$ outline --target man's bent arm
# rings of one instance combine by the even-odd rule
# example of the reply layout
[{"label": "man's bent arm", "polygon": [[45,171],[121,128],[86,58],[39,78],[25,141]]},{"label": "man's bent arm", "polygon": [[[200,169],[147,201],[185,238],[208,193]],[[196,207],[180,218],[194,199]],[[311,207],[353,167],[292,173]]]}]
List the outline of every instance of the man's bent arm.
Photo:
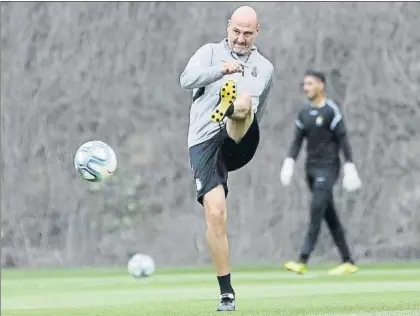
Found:
[{"label": "man's bent arm", "polygon": [[211,44],[206,44],[197,50],[197,51],[190,59],[185,69],[181,75],[180,80],[181,87],[185,89],[194,89],[204,87],[219,80],[224,76],[221,70],[221,65],[212,66],[211,63],[213,52]]}]

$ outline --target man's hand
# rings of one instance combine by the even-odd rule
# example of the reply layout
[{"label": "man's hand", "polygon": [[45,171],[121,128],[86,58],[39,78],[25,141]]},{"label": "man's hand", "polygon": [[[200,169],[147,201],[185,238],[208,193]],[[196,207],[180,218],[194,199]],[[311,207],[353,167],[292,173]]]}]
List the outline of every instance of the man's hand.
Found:
[{"label": "man's hand", "polygon": [[280,173],[281,183],[282,181],[283,186],[287,186],[290,184],[293,174],[294,169],[294,165],[295,161],[291,158],[289,157],[285,159]]},{"label": "man's hand", "polygon": [[344,189],[350,192],[354,191],[360,188],[361,186],[361,181],[358,174],[357,170],[354,164],[349,162],[348,162],[344,164],[343,170],[344,174],[343,181],[343,185]]},{"label": "man's hand", "polygon": [[245,65],[242,61],[236,60],[231,60],[233,61],[224,62],[222,65],[221,71],[223,74],[224,75],[238,73],[242,73],[244,70]]}]

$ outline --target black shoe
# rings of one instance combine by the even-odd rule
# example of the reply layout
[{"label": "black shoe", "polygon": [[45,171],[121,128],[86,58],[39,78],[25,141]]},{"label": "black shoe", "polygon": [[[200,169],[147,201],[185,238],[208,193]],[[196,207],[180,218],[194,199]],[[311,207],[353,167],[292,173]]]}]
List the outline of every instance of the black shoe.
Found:
[{"label": "black shoe", "polygon": [[217,311],[235,311],[235,298],[233,294],[231,293],[226,293],[221,295],[220,294],[219,300],[220,298],[220,302],[217,308]]}]

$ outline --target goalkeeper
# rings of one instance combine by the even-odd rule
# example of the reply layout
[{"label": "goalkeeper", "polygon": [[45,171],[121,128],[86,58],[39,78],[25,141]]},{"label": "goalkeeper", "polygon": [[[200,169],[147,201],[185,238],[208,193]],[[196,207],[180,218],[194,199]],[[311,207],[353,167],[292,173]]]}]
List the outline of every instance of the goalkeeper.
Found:
[{"label": "goalkeeper", "polygon": [[303,88],[308,100],[302,107],[297,117],[295,135],[288,156],[284,161],[281,171],[281,181],[284,186],[289,185],[293,174],[294,166],[304,139],[307,141],[306,174],[307,183],[311,192],[310,215],[309,225],[300,254],[298,261],[289,261],[284,265],[287,270],[303,275],[306,271],[309,258],[316,245],[320,230],[322,219],[325,220],[342,258],[342,263],[328,272],[332,275],[337,275],[354,273],[359,269],[352,260],[342,227],[335,208],[333,198],[333,187],[339,175],[340,167],[339,148],[343,151],[345,162],[343,168],[344,175],[343,186],[348,191],[354,191],[361,187],[361,183],[356,168],[353,162],[350,145],[346,133],[346,128],[340,107],[333,101],[325,97],[325,77],[323,73],[315,71],[307,71],[304,77]]}]

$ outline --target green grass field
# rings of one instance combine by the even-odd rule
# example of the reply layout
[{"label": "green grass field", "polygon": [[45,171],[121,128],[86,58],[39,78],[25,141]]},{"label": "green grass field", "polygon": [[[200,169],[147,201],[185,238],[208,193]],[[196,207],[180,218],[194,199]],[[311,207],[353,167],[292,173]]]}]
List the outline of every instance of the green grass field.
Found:
[{"label": "green grass field", "polygon": [[[2,270],[1,293],[1,307],[3,316],[97,316],[212,315],[216,314],[218,290],[217,282],[211,269],[199,269],[161,270],[148,279],[133,279],[122,269],[37,270],[33,271],[11,270]],[[312,269],[306,276],[298,276],[283,271],[280,267],[238,268],[233,271],[233,284],[237,293],[237,310],[234,315],[291,315],[296,316],[300,315],[395,316],[420,316],[420,263],[408,264],[361,266],[361,271],[355,275],[335,277],[328,276],[325,268]]]}]

